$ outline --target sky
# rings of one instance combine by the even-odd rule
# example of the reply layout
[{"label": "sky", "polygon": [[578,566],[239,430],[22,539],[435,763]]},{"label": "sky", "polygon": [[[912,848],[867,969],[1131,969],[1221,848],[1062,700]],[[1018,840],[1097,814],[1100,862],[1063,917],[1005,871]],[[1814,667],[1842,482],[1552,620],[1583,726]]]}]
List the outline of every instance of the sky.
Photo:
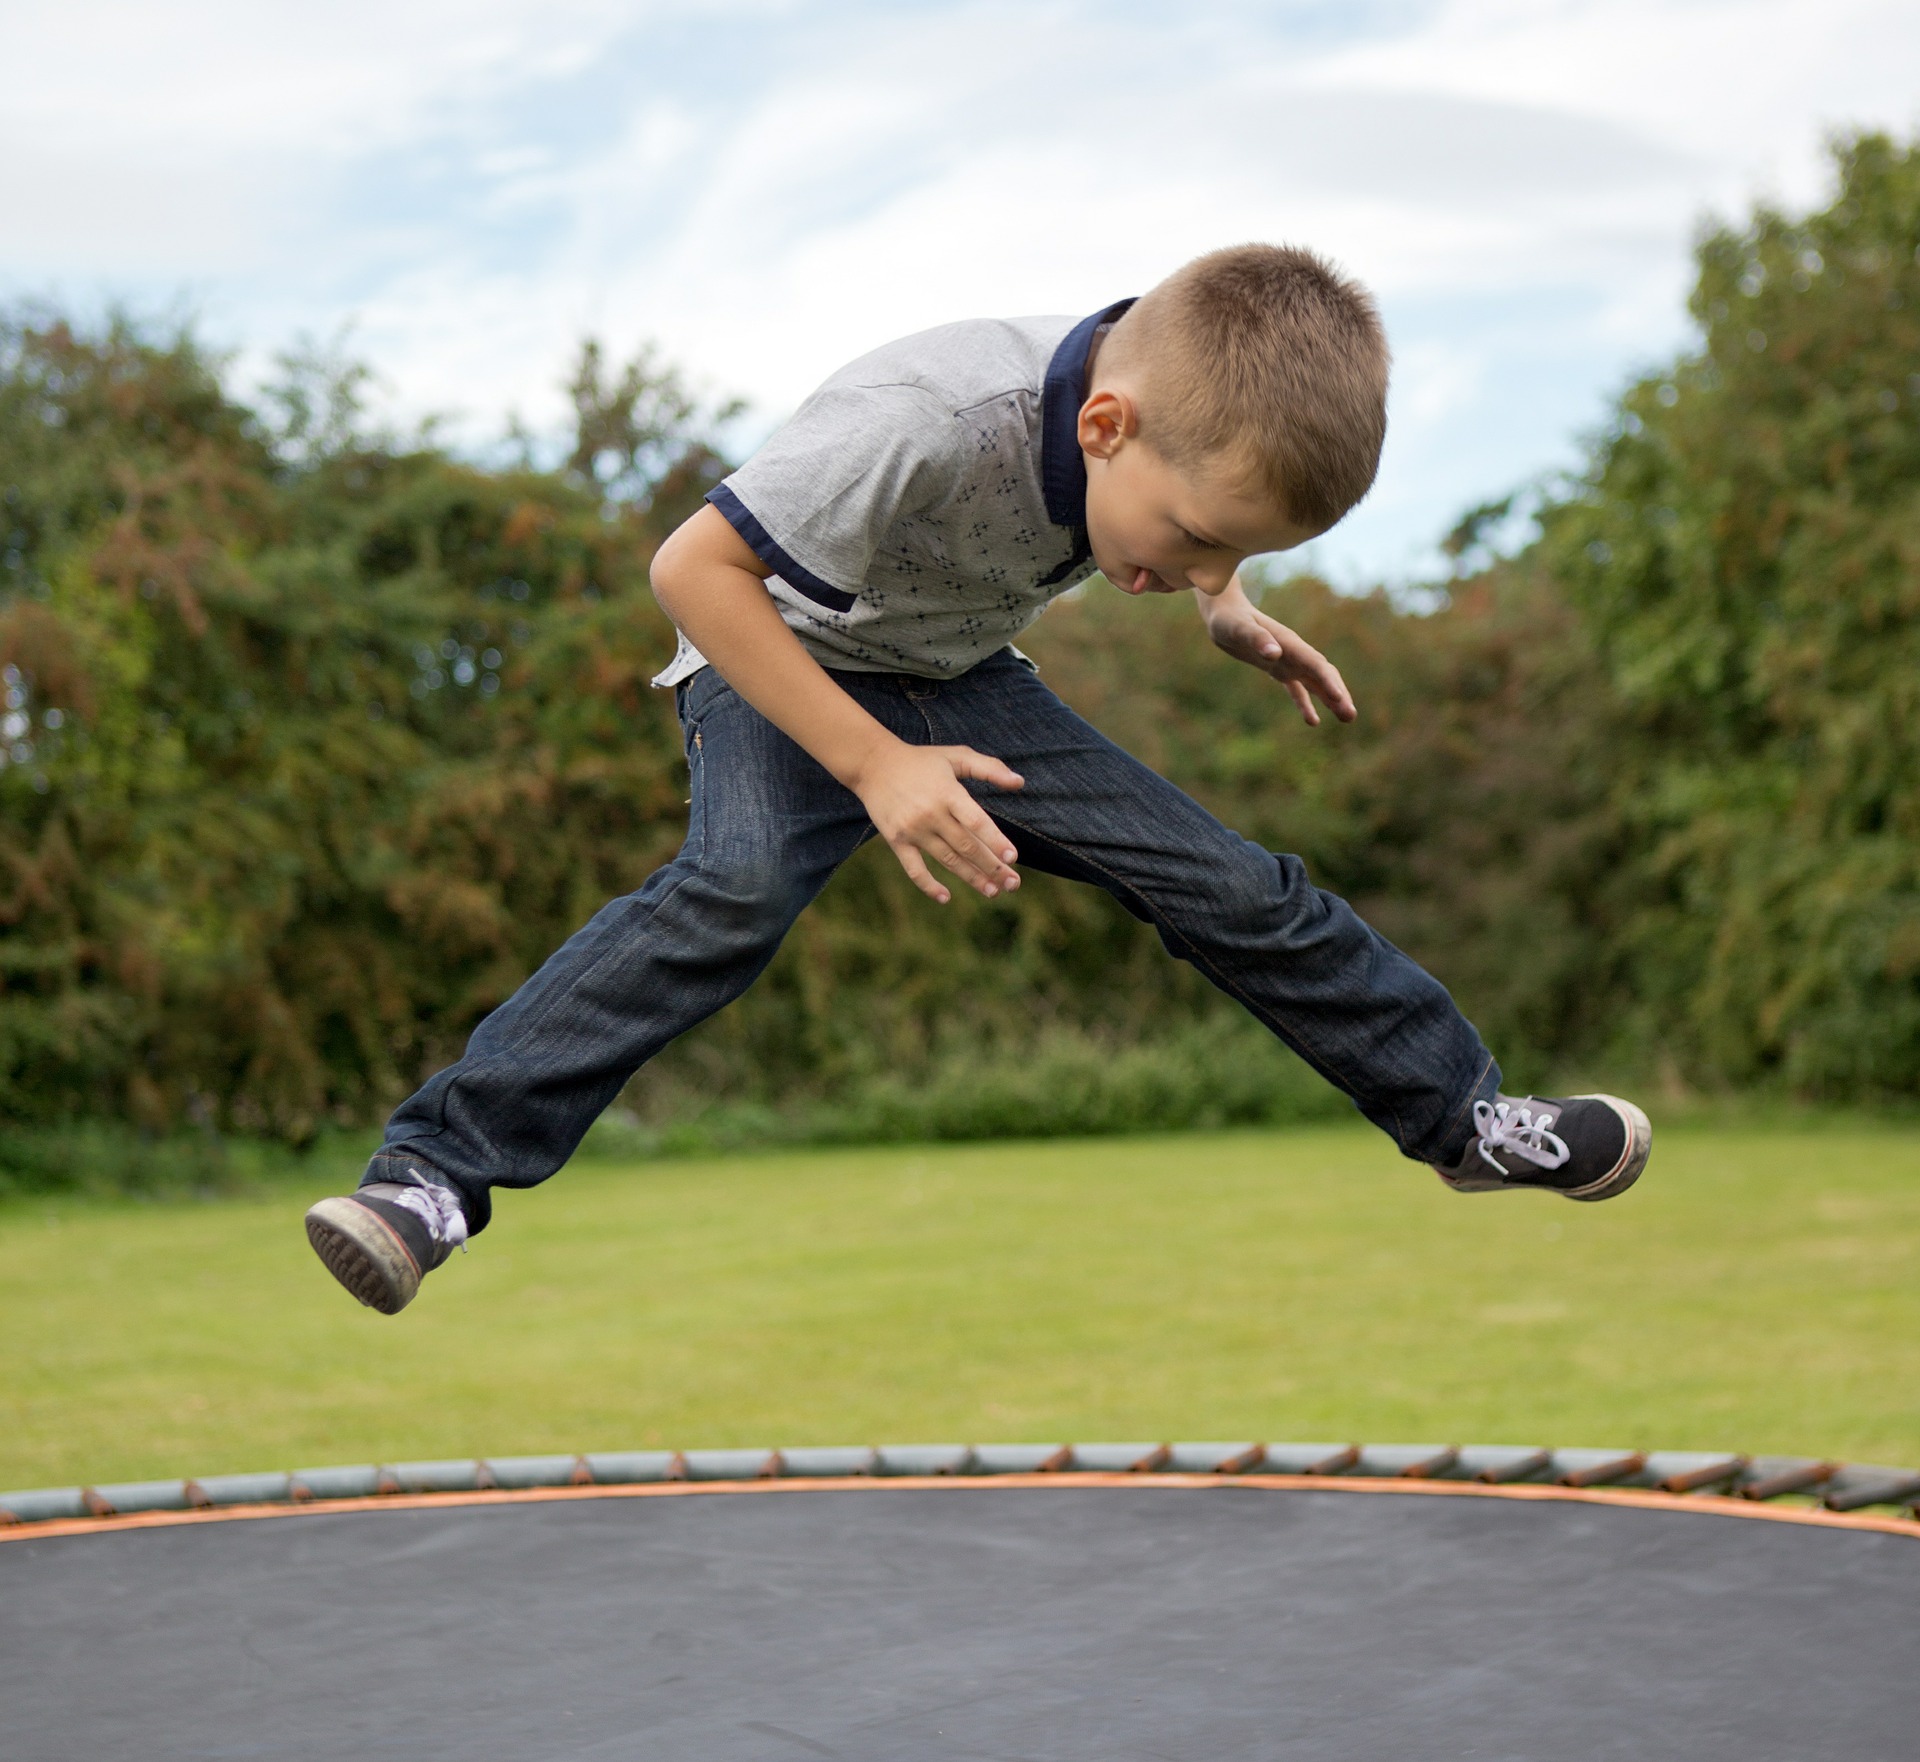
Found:
[{"label": "sky", "polygon": [[971,315],[1091,312],[1217,245],[1262,238],[1314,245],[1377,290],[1397,354],[1390,440],[1375,492],[1306,559],[1342,583],[1419,580],[1460,511],[1572,465],[1622,384],[1685,345],[1691,242],[1703,218],[1822,200],[1832,130],[1920,125],[1920,9],[1907,0],[1022,0],[328,0],[0,0],[10,74],[0,90],[0,299],[189,316],[249,384],[283,347],[338,339],[377,371],[381,410],[398,423],[439,415],[455,444],[484,448],[516,417],[540,434],[562,431],[561,379],[588,333],[624,354],[651,340],[710,392],[750,400],[735,441],[747,448],[838,364],[891,337]]}]

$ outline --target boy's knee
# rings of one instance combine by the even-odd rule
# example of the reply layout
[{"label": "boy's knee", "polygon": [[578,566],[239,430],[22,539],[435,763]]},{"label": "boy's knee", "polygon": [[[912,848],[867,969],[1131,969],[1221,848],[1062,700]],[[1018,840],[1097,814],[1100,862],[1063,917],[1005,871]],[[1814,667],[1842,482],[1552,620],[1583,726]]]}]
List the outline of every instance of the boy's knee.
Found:
[{"label": "boy's knee", "polygon": [[1314,893],[1303,864],[1297,857],[1271,852],[1245,839],[1236,839],[1231,849],[1222,853],[1216,873],[1215,893],[1224,912],[1265,916],[1277,908],[1297,907],[1303,898]]},{"label": "boy's knee", "polygon": [[803,908],[811,894],[805,876],[772,844],[754,843],[723,851],[709,851],[687,866],[674,895],[694,910],[714,929],[749,940],[782,933]]},{"label": "boy's knee", "polygon": [[1295,856],[1270,852],[1243,840],[1236,851],[1224,857],[1216,872],[1207,915],[1219,933],[1235,939],[1309,941],[1328,915],[1328,898],[1313,885],[1302,862]]}]

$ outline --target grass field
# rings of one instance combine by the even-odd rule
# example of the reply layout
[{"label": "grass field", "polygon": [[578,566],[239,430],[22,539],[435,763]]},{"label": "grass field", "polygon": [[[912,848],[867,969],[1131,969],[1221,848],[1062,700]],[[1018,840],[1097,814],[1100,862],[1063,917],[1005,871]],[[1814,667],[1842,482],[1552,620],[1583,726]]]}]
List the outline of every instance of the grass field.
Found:
[{"label": "grass field", "polygon": [[322,1274],[298,1227],[304,1204],[343,1183],[338,1167],[240,1198],[211,1201],[12,1200],[0,1214],[0,1487],[429,1457],[671,1445],[1208,1437],[1527,1442],[1802,1452],[1920,1465],[1920,1130],[1831,1124],[1773,1131],[1666,1130],[1643,1185],[1619,1203],[1587,1208],[1540,1196],[1452,1196],[1363,1128],[773,1155],[637,1166],[577,1165],[539,1193],[502,1195],[495,1226],[397,1321],[360,1311]]}]

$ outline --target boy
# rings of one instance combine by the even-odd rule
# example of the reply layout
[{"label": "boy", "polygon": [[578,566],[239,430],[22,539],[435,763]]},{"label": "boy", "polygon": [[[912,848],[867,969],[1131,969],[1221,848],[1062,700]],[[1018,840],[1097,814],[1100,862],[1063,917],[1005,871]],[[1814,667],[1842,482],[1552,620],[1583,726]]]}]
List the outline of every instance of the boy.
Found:
[{"label": "boy", "polygon": [[464,1056],[397,1109],[357,1193],[313,1206],[306,1225],[320,1259],[360,1301],[390,1315],[490,1214],[490,1189],[543,1182],[646,1058],[744,991],[839,864],[876,833],[934,902],[951,897],[930,863],[990,898],[1020,886],[1015,862],[1103,887],[1357,1103],[1360,1111],[1461,1192],[1537,1186],[1588,1202],[1624,1192],[1647,1163],[1651,1129],[1639,1108],[1609,1096],[1505,1099],[1495,1062],[1439,984],[1308,879],[1299,860],[1252,846],[1065,708],[1011,643],[1051,599],[1097,571],[1128,594],[1190,592],[1216,645],[1281,682],[1309,725],[1356,714],[1337,668],[1246,598],[1236,571],[1249,555],[1289,549],[1333,526],[1371,486],[1384,436],[1388,349],[1370,296],[1307,251],[1250,245],[1202,256],[1145,295],[1086,318],[960,322],[886,346],[839,371],[662,547],[651,572],[656,596],[682,632],[676,657],[654,683],[675,688],[691,775],[689,838],[674,861],[595,917],[475,1031]]}]

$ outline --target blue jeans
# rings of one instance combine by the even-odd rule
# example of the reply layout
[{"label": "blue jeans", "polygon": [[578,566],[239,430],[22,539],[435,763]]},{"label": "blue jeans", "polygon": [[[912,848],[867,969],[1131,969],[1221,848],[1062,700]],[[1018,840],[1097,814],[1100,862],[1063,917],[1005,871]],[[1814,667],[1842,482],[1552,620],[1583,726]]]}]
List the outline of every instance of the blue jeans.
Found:
[{"label": "blue jeans", "polygon": [[[1005,650],[949,682],[898,674],[835,673],[836,681],[891,732],[916,745],[967,745],[1005,760],[1026,779],[1018,793],[972,787],[1019,848],[1021,866],[1100,886],[1343,1092],[1411,1158],[1451,1162],[1466,1146],[1473,1102],[1496,1093],[1499,1069],[1440,983],[1364,924],[1341,899],[1312,886],[1298,857],[1272,854],[1233,833],[1185,794],[1074,715],[1022,660]],[[606,905],[474,1031],[463,1058],[431,1079],[396,1111],[365,1179],[383,1179],[410,1162],[460,1192],[473,1230],[486,1226],[492,1187],[530,1188],[551,1176],[643,1062],[745,991],[769,963],[790,926],[848,856],[875,834],[859,800],[707,668],[678,689],[692,787],[688,837],[679,854],[634,893]]]}]

